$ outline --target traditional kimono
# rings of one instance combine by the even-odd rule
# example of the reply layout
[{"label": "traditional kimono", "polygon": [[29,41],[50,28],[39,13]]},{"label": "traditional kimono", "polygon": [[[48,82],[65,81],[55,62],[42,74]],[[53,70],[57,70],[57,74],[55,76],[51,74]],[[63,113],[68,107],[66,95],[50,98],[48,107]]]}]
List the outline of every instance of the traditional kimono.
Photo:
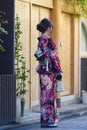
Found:
[{"label": "traditional kimono", "polygon": [[46,55],[46,58],[41,61],[39,61],[39,63],[37,67],[36,68],[37,73],[39,74],[40,81],[41,99],[40,97],[41,117],[41,126],[57,126],[58,117],[57,116],[56,96],[56,74],[60,72],[61,72],[60,62],[57,51],[56,45],[54,41],[48,37],[44,35],[40,35],[42,36],[38,37],[38,47],[40,47],[45,55]]}]

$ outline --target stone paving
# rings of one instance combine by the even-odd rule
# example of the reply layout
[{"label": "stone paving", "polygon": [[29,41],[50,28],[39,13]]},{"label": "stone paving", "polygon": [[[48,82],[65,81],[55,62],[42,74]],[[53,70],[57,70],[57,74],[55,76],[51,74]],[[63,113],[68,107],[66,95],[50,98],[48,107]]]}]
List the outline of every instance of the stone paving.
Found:
[{"label": "stone paving", "polygon": [[58,123],[58,127],[52,128],[41,128],[39,123],[30,125],[23,127],[11,129],[9,130],[46,130],[44,129],[49,130],[87,130],[87,116],[84,116],[80,117],[76,117],[68,119],[65,120],[65,119],[61,121]]}]

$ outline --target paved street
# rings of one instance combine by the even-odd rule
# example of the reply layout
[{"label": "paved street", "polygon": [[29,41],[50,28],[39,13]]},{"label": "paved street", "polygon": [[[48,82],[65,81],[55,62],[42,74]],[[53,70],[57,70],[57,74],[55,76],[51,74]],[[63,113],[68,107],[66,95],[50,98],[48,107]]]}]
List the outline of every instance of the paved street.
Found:
[{"label": "paved street", "polygon": [[48,130],[52,130],[50,129],[55,130],[87,130],[87,116],[83,116],[81,117],[77,117],[63,120],[59,122],[58,127],[54,128],[41,128],[39,123],[27,126],[18,128],[10,129],[13,130],[46,130],[44,129]]}]

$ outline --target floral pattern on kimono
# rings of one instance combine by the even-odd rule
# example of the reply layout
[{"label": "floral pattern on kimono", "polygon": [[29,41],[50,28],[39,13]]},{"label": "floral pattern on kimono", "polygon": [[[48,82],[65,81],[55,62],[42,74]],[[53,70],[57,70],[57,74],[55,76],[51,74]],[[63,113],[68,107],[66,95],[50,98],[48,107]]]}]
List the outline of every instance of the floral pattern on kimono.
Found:
[{"label": "floral pattern on kimono", "polygon": [[46,72],[46,66],[45,62],[41,61],[39,63],[37,67],[36,68],[37,73],[39,74],[40,80],[40,86],[41,90],[40,94],[41,98],[40,100],[41,114],[41,125],[44,125],[55,124],[55,123],[57,119],[57,114],[56,116],[57,111],[56,100],[56,86],[55,88],[56,84],[56,73],[61,72],[62,72],[60,64],[60,60],[59,59],[57,50],[56,45],[54,41],[48,37],[44,35],[40,35],[42,36],[38,37],[38,45],[42,50],[43,52],[46,56],[49,64],[48,65],[49,73]]},{"label": "floral pattern on kimono", "polygon": [[41,124],[49,125],[50,124],[54,124],[57,118],[56,113],[56,107],[55,92],[55,83],[54,74],[46,75],[48,74],[40,74],[41,89],[41,102],[40,100],[41,108]]}]

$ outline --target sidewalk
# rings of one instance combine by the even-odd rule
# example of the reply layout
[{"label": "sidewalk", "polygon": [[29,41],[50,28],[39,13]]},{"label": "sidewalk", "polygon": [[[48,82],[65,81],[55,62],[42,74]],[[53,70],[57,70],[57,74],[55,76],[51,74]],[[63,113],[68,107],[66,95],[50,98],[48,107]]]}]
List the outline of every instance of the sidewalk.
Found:
[{"label": "sidewalk", "polygon": [[[59,119],[62,120],[64,119],[73,117],[78,116],[82,116],[87,114],[87,104],[73,104],[71,105],[59,108],[59,112],[60,114]],[[19,127],[35,123],[38,123],[40,121],[40,117],[39,106],[38,106],[31,111],[33,112],[26,113],[23,118],[22,116],[21,119],[20,123],[10,124],[5,126],[1,126],[0,129],[1,130],[10,130],[10,129]]]}]

